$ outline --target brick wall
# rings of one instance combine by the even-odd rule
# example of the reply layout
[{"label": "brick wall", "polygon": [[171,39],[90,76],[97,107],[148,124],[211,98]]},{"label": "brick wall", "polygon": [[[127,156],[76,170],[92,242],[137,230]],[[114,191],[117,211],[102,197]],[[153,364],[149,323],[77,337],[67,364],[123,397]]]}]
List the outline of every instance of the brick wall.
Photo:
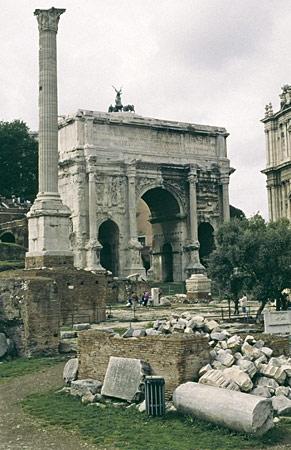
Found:
[{"label": "brick wall", "polygon": [[15,342],[18,354],[23,355],[52,353],[57,352],[59,343],[59,329],[61,324],[69,324],[80,322],[95,322],[105,320],[106,312],[106,300],[110,293],[110,277],[103,273],[97,274],[71,268],[59,268],[51,270],[47,269],[39,270],[26,270],[8,271],[0,273],[0,326],[5,327],[4,332]]},{"label": "brick wall", "polygon": [[7,336],[13,340],[18,355],[25,355],[27,356],[45,354],[54,354],[58,353],[60,312],[58,294],[56,284],[53,280],[45,277],[30,278],[28,273],[25,277],[20,271],[22,276],[17,279],[16,272],[14,278],[10,272],[10,278],[7,271],[5,279],[0,279],[0,305],[1,327]]},{"label": "brick wall", "polygon": [[110,356],[124,357],[141,359],[149,363],[154,374],[165,377],[166,387],[166,397],[170,398],[175,388],[181,383],[195,379],[200,368],[209,361],[209,348],[207,339],[199,336],[191,336],[175,334],[167,336],[150,336],[132,339],[130,338],[115,338],[110,334],[95,330],[80,332],[78,342],[79,372],[79,378],[94,378],[103,381],[106,371]]}]

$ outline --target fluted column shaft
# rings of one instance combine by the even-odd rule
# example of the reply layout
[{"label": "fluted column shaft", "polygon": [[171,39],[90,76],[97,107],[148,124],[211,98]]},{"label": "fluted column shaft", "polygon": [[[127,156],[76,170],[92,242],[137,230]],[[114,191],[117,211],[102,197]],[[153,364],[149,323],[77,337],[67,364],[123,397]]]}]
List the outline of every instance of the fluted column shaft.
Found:
[{"label": "fluted column shaft", "polygon": [[221,187],[222,199],[223,217],[223,221],[229,221],[230,219],[230,214],[229,195],[229,177],[228,175],[225,175],[221,176]]},{"label": "fluted column shaft", "polygon": [[96,221],[97,209],[97,204],[96,185],[95,176],[94,172],[89,172],[89,236],[90,240],[96,240],[97,238],[97,225]]},{"label": "fluted column shaft", "polygon": [[137,240],[137,234],[136,211],[136,194],[135,190],[136,172],[135,167],[129,166],[127,170],[128,186],[128,203],[129,225],[129,237],[132,241],[132,239]]},{"label": "fluted column shaft", "polygon": [[197,181],[197,172],[192,170],[189,175],[188,177],[189,185],[189,197],[190,219],[190,235],[191,241],[195,242],[198,241],[198,231],[197,210],[197,191],[196,187]]},{"label": "fluted column shaft", "polygon": [[35,13],[37,17],[39,28],[39,193],[58,193],[58,115],[57,92],[57,53],[56,38],[58,27],[59,17],[66,10],[52,8],[49,10],[36,10]]}]

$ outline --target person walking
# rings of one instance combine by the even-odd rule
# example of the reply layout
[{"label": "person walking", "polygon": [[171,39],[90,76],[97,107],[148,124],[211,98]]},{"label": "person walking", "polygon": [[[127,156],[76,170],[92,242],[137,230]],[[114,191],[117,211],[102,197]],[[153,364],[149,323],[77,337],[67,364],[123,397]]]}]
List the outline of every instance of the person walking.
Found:
[{"label": "person walking", "polygon": [[243,313],[245,319],[247,319],[247,309],[248,299],[245,293],[244,294],[241,298],[240,297],[239,303],[242,309],[242,313]]}]

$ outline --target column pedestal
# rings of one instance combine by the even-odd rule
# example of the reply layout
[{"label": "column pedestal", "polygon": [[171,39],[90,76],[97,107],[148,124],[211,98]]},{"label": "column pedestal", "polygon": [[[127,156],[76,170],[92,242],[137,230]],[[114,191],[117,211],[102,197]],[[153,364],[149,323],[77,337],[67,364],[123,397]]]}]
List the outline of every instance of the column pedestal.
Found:
[{"label": "column pedestal", "polygon": [[186,286],[187,298],[190,300],[197,300],[206,296],[211,290],[211,282],[207,277],[205,267],[201,264],[199,256],[199,249],[200,245],[198,239],[197,207],[197,192],[196,187],[197,181],[197,174],[195,168],[190,167],[190,172],[188,177],[189,185],[189,194],[190,230],[190,241],[184,245],[184,250],[189,256],[189,262],[186,268],[187,277]]},{"label": "column pedestal", "polygon": [[129,229],[128,256],[127,254],[127,266],[124,271],[126,276],[137,274],[146,279],[146,274],[145,269],[142,264],[141,255],[141,250],[142,246],[137,238],[136,210],[136,194],[135,190],[136,176],[136,169],[135,165],[131,164],[127,167],[128,189],[128,207]]},{"label": "column pedestal", "polygon": [[26,269],[60,266],[68,265],[73,266],[73,255],[70,249],[70,243],[69,239],[70,233],[70,217],[71,213],[68,207],[63,204],[58,193],[46,194],[39,193],[27,216],[29,227],[29,250],[26,254],[25,265]]}]

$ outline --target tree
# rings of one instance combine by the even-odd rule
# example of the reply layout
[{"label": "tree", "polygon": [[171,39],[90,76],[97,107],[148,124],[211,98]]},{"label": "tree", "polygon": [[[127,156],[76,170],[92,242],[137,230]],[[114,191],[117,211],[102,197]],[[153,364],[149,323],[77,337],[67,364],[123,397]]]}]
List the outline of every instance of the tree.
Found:
[{"label": "tree", "polygon": [[225,295],[234,300],[245,290],[261,302],[261,310],[268,300],[277,300],[278,309],[282,306],[282,290],[291,287],[291,223],[286,219],[282,219],[276,222],[266,223],[261,216],[256,215],[250,219],[234,219],[222,225],[218,231],[216,249],[209,258],[209,275],[217,284],[220,289]]},{"label": "tree", "polygon": [[37,191],[37,150],[38,146],[37,142],[33,136],[29,134],[29,130],[26,124],[18,120],[11,122],[0,122],[0,194],[10,199],[14,195],[31,201],[35,198]]}]

